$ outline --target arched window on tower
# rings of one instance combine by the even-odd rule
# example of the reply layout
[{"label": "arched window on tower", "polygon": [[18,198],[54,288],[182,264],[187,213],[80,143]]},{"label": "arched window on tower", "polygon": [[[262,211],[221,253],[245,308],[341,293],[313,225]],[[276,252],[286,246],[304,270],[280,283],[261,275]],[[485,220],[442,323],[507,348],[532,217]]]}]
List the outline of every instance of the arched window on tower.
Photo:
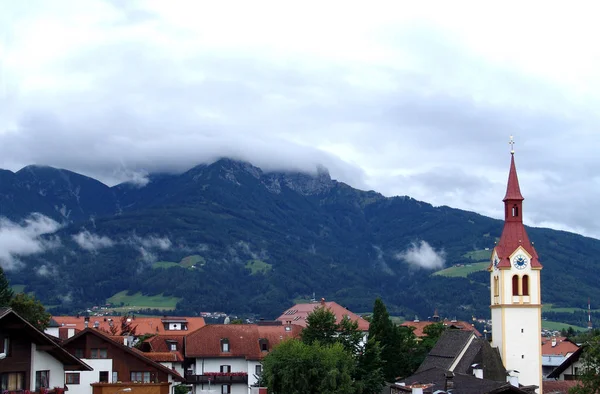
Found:
[{"label": "arched window on tower", "polygon": [[514,275],[512,278],[512,295],[515,296],[519,295],[519,279],[518,275]]},{"label": "arched window on tower", "polygon": [[529,279],[528,275],[524,275],[522,279],[522,293],[524,296],[528,296],[529,294]]},{"label": "arched window on tower", "polygon": [[517,205],[515,205],[517,204],[513,205],[512,210],[512,216],[514,217],[518,217],[519,213],[519,209]]}]

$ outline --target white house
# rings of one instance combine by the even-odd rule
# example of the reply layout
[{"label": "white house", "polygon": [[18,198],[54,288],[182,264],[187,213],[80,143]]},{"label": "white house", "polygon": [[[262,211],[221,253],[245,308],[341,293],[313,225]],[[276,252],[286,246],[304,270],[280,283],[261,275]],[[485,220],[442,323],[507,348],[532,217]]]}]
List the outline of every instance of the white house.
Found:
[{"label": "white house", "polygon": [[195,385],[195,393],[207,392],[214,389],[216,393],[229,394],[249,394],[262,372],[261,360],[266,356],[273,347],[285,339],[299,337],[302,327],[295,325],[284,325],[279,322],[267,322],[249,325],[208,325],[186,336],[185,341],[185,358],[195,360],[188,367],[185,373],[186,381]]}]

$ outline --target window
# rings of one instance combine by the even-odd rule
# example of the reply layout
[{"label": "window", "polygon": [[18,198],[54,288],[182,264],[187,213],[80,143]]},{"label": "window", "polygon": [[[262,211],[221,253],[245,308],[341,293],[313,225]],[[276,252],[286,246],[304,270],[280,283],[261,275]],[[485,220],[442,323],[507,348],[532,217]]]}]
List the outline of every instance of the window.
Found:
[{"label": "window", "polygon": [[522,293],[523,295],[528,296],[529,294],[529,279],[528,275],[524,275],[522,279]]},{"label": "window", "polygon": [[39,391],[40,388],[48,388],[49,386],[49,377],[50,371],[48,370],[44,370],[42,371],[36,371],[35,376],[35,391]]},{"label": "window", "polygon": [[231,385],[222,385],[222,388],[221,393],[224,394],[230,394],[231,392]]},{"label": "window", "polygon": [[221,365],[220,368],[220,372],[223,373],[230,373],[231,371],[231,366],[229,365]]},{"label": "window", "polygon": [[519,288],[518,290],[519,284],[519,279],[517,275],[514,275],[512,278],[512,292],[513,296],[515,296],[519,295]]},{"label": "window", "polygon": [[268,350],[268,340],[264,338],[260,338],[259,341],[259,345],[261,352],[267,352]]},{"label": "window", "polygon": [[224,352],[229,352],[230,350],[229,344],[229,340],[226,338],[222,339],[221,340],[221,351]]},{"label": "window", "polygon": [[150,383],[150,372],[131,372],[130,377],[131,377],[131,381],[134,381],[146,383]]},{"label": "window", "polygon": [[261,376],[262,372],[262,364],[261,366],[260,364],[255,366],[255,375],[257,376]]},{"label": "window", "polygon": [[10,339],[9,337],[5,337],[3,343],[3,352],[7,355],[5,356],[9,356],[10,352]]},{"label": "window", "polygon": [[11,373],[3,373],[0,375],[1,383],[1,388],[4,392],[4,390],[14,391],[19,390],[24,390],[25,386],[24,387],[25,375],[23,372],[13,372]]},{"label": "window", "polygon": [[498,277],[494,277],[494,296],[499,296],[499,279]]},{"label": "window", "polygon": [[80,358],[84,358],[84,349],[78,348],[76,349],[75,350],[75,354],[74,352],[75,357]]},{"label": "window", "polygon": [[176,351],[177,349],[177,343],[175,342],[170,342],[168,343],[170,351]]},{"label": "window", "polygon": [[107,349],[105,348],[92,348],[90,358],[93,359],[106,359],[107,357]]},{"label": "window", "polygon": [[65,383],[68,384],[80,384],[80,373],[66,373],[65,376]]},{"label": "window", "polygon": [[112,374],[112,383],[114,383],[118,382],[118,373],[117,371],[113,371]]},{"label": "window", "polygon": [[99,382],[104,383],[108,383],[108,371],[100,371],[99,374]]},{"label": "window", "polygon": [[512,208],[512,215],[513,217],[517,217],[519,214],[519,209],[517,205],[514,205]]}]

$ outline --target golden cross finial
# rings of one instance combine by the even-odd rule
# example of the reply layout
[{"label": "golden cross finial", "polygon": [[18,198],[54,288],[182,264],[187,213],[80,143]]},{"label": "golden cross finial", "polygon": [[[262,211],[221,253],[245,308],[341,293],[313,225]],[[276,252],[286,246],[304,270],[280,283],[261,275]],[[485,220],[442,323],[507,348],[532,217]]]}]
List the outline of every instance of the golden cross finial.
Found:
[{"label": "golden cross finial", "polygon": [[513,154],[513,156],[515,152],[514,150],[514,146],[515,142],[512,135],[510,136],[509,145],[511,145],[511,154]]}]

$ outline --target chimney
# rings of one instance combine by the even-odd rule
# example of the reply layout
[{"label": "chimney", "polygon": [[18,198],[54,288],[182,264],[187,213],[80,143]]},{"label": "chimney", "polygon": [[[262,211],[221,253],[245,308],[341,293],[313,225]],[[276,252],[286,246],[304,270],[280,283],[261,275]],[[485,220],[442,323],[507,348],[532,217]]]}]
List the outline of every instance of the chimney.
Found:
[{"label": "chimney", "polygon": [[417,315],[415,315],[414,322],[419,322],[419,319]]},{"label": "chimney", "polygon": [[85,316],[87,317],[84,317],[84,328],[88,328],[89,324],[89,316]]},{"label": "chimney", "polygon": [[473,374],[476,378],[481,379],[483,379],[483,369],[479,368],[481,367],[477,367],[473,369]]},{"label": "chimney", "polygon": [[445,385],[445,391],[452,390],[454,387],[454,383],[453,379],[454,377],[454,373],[450,371],[449,371],[444,375],[446,376]]},{"label": "chimney", "polygon": [[320,300],[321,304],[321,305],[325,305],[325,298],[321,298],[321,302]]},{"label": "chimney", "polygon": [[554,347],[557,345],[557,341],[556,337],[552,337],[552,339],[551,346]]}]

